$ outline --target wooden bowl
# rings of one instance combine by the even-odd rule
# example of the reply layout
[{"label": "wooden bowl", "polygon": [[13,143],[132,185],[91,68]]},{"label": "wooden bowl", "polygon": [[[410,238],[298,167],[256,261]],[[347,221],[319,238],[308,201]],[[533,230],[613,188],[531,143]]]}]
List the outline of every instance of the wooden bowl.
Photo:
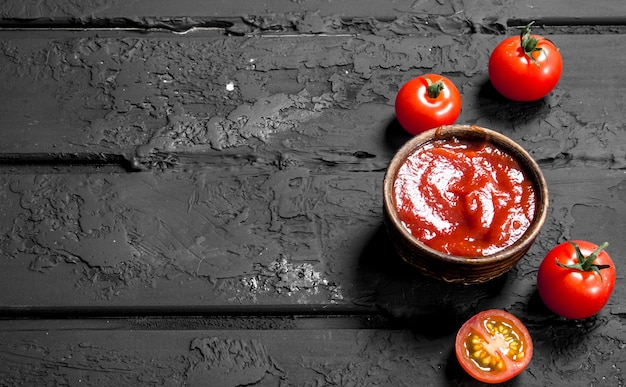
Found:
[{"label": "wooden bowl", "polygon": [[[391,240],[403,260],[414,266],[427,275],[444,281],[468,284],[485,282],[502,275],[508,271],[523,257],[534,242],[546,219],[548,208],[548,191],[546,181],[538,165],[522,147],[509,138],[495,131],[475,126],[463,125],[451,125],[429,130],[418,135],[407,142],[396,154],[387,169],[383,184],[384,206],[384,222]],[[398,171],[408,157],[413,151],[432,140],[447,139],[451,138],[486,141],[506,152],[519,162],[526,176],[532,183],[535,193],[535,211],[533,219],[524,234],[512,244],[504,249],[490,255],[468,257],[451,255],[431,248],[412,235],[402,223],[397,213],[395,204],[394,185]]]}]

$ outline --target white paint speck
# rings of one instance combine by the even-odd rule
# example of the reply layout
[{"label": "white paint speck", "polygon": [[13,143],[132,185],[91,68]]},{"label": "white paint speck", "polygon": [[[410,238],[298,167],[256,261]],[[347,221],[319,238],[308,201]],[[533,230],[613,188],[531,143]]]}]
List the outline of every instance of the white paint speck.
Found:
[{"label": "white paint speck", "polygon": [[226,84],[226,90],[229,92],[234,91],[235,87],[234,82],[230,82]]}]

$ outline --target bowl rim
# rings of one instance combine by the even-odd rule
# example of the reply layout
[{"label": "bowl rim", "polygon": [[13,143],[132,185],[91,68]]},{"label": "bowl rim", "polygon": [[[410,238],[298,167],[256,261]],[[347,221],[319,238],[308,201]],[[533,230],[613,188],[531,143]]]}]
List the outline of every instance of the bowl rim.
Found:
[{"label": "bowl rim", "polygon": [[[549,200],[549,195],[545,178],[538,164],[524,148],[512,139],[496,131],[475,125],[468,125],[457,124],[442,126],[425,131],[415,136],[405,143],[396,153],[392,159],[386,171],[383,184],[384,206],[390,220],[393,224],[395,231],[400,232],[404,239],[427,254],[441,260],[454,264],[473,265],[480,265],[487,262],[492,263],[508,260],[522,251],[527,250],[534,241],[544,224],[547,216]],[[430,247],[417,239],[402,224],[398,217],[395,204],[394,185],[398,170],[408,156],[414,151],[430,141],[451,138],[459,138],[482,139],[490,142],[516,159],[533,185],[535,193],[535,212],[531,224],[521,237],[512,244],[504,249],[488,255],[474,256],[461,256],[448,254]]]}]

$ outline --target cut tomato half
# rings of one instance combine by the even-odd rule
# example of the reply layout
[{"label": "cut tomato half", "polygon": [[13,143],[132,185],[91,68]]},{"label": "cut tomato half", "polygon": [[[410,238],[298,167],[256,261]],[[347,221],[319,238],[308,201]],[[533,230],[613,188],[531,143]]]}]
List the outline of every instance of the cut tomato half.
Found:
[{"label": "cut tomato half", "polygon": [[511,379],[521,373],[527,366],[532,358],[533,346],[530,335],[526,327],[518,318],[507,312],[493,309],[481,312],[466,321],[457,333],[455,345],[456,356],[462,368],[475,379],[487,383],[500,383]]}]

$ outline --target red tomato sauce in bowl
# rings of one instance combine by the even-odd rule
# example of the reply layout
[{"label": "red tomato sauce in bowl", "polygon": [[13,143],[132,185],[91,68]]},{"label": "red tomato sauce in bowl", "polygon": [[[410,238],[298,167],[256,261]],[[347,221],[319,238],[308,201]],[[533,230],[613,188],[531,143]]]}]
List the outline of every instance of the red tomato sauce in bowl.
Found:
[{"label": "red tomato sauce in bowl", "polygon": [[393,187],[397,214],[404,227],[416,238],[426,245],[438,251],[453,255],[467,257],[485,256],[496,253],[515,243],[531,225],[535,212],[535,192],[531,181],[527,179],[521,166],[514,158],[491,143],[478,140],[459,140],[455,138],[431,140],[413,151],[398,170]]}]

